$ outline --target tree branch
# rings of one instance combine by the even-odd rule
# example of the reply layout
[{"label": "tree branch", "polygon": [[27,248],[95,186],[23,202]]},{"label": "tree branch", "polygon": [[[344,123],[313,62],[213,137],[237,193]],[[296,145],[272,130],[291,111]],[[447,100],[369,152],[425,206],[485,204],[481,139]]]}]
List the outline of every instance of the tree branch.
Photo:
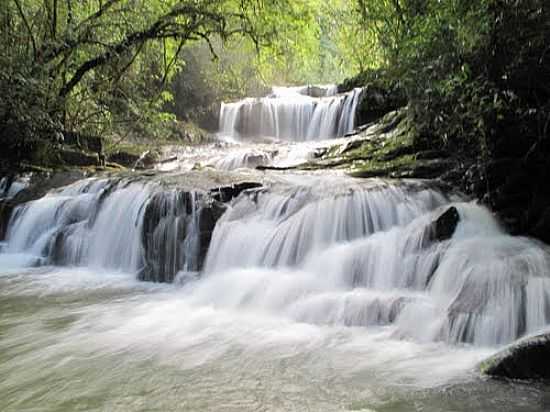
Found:
[{"label": "tree branch", "polygon": [[[131,33],[122,41],[101,54],[83,63],[76,71],[68,82],[60,89],[59,96],[63,98],[67,96],[81,80],[86,73],[109,62],[115,56],[138,44],[151,40],[171,37],[183,40],[189,40],[193,32],[200,36],[197,32],[199,28],[207,23],[213,24],[219,31],[224,29],[224,16],[205,10],[197,9],[188,5],[180,5],[175,7],[168,13],[161,17],[148,28],[142,31]],[[181,15],[186,15],[190,17],[191,21],[184,25],[176,23],[172,20]]]}]

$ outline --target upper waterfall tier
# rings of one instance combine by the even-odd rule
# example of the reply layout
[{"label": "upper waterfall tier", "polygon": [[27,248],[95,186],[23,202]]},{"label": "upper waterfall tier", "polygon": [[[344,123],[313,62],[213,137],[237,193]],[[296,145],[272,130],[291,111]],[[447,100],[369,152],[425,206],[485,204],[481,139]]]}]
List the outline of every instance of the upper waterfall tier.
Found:
[{"label": "upper waterfall tier", "polygon": [[355,127],[355,113],[363,89],[358,88],[343,94],[337,94],[336,86],[304,86],[302,87],[274,87],[271,94],[262,98],[249,98],[233,103],[222,103],[220,113],[220,131],[222,135],[236,138],[257,137],[268,137],[291,141],[298,141],[330,138],[343,136],[353,131]]}]

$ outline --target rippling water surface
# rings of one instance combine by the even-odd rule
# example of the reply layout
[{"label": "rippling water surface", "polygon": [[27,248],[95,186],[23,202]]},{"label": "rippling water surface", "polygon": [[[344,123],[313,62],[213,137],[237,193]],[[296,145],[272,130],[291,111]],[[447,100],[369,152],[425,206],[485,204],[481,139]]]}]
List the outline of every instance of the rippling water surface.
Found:
[{"label": "rippling water surface", "polygon": [[[83,269],[40,268],[19,270],[4,270],[0,279],[0,377],[0,409],[4,411],[38,410],[43,411],[130,411],[209,410],[232,411],[264,410],[329,411],[351,410],[372,411],[548,411],[550,390],[542,385],[494,381],[481,378],[475,370],[476,363],[495,350],[434,343],[419,343],[392,338],[392,326],[370,329],[339,326],[326,326],[297,322],[285,316],[259,310],[235,309],[194,297],[197,284],[162,286],[135,281],[132,275],[93,272]],[[283,269],[270,276],[289,276]],[[226,276],[243,276],[242,270]]]}]

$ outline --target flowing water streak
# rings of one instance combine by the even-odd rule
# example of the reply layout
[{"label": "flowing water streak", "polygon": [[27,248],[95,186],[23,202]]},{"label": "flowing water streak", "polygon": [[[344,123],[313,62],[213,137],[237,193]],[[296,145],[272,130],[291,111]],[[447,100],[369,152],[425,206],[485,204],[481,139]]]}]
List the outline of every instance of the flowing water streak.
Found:
[{"label": "flowing water streak", "polygon": [[12,198],[29,185],[30,176],[21,176],[15,179],[12,179],[8,177],[3,177],[0,181],[0,199],[10,199]]},{"label": "flowing water streak", "polygon": [[[208,252],[203,278],[196,283],[192,301],[244,309],[253,308],[284,314],[294,320],[311,323],[356,326],[393,325],[395,337],[412,337],[420,341],[470,342],[479,345],[503,344],[544,327],[550,322],[550,255],[547,249],[531,240],[505,235],[489,212],[480,206],[462,203],[453,204],[439,192],[419,184],[409,185],[372,181],[366,185],[344,178],[288,180],[268,188],[250,189],[237,198],[215,227],[211,243],[204,237],[206,221],[214,225],[215,219],[200,220],[204,211],[199,193],[163,189],[159,184],[120,179],[86,179],[16,209],[8,229],[5,253],[33,255],[33,264],[76,265],[133,272],[142,280],[172,281],[178,273],[198,272],[203,254]],[[439,243],[430,235],[435,220],[449,204],[459,209],[460,221],[452,238]]]},{"label": "flowing water streak", "polygon": [[324,184],[317,179],[305,185],[291,186],[280,191],[253,191],[241,196],[216,226],[206,265],[206,273],[214,272],[233,267],[263,267],[294,266],[301,263],[309,253],[317,252],[331,245],[363,237],[381,230],[386,230],[395,225],[404,225],[416,217],[447,202],[445,197],[438,192],[427,189],[408,192],[407,188],[381,182],[370,186],[345,184],[345,179],[332,180]]},{"label": "flowing water streak", "polygon": [[259,150],[241,149],[243,150],[231,151],[227,154],[216,159],[210,163],[215,168],[218,170],[223,170],[228,171],[243,168],[249,168],[253,169],[259,166],[263,166],[270,165],[273,160],[274,154],[269,152]]},{"label": "flowing water streak", "polygon": [[141,278],[147,280],[171,280],[179,270],[197,271],[200,246],[198,221],[200,198],[198,193],[164,189],[158,184],[126,179],[85,179],[57,191],[52,191],[42,198],[17,207],[9,223],[4,252],[13,255],[26,253],[34,264],[74,265],[139,273]]},{"label": "flowing water streak", "polygon": [[[488,211],[481,206],[464,203],[450,203],[435,191],[390,186],[365,191],[348,189],[322,197],[311,188],[301,188],[285,193],[248,193],[237,200],[216,227],[206,266],[209,277],[194,290],[194,298],[203,303],[210,302],[233,308],[248,308],[286,315],[294,320],[311,323],[356,326],[394,325],[394,337],[411,337],[419,341],[465,342],[483,346],[504,344],[545,327],[550,323],[550,254],[547,248],[529,239],[511,237],[505,234]],[[450,205],[459,209],[460,221],[452,238],[442,242],[435,241],[432,234],[434,221]],[[269,271],[254,269],[260,267],[277,268]],[[217,287],[224,291],[223,296],[216,294]]]},{"label": "flowing water streak", "polygon": [[222,103],[220,111],[220,135],[225,136],[244,138],[255,136],[270,137],[285,140],[295,141],[314,140],[342,136],[353,131],[355,126],[355,112],[363,90],[359,88],[343,94],[335,94],[335,87],[329,87],[323,90],[322,96],[313,97],[306,94],[310,89],[306,87],[288,88],[274,88],[271,95],[261,98],[249,98],[233,103]]}]

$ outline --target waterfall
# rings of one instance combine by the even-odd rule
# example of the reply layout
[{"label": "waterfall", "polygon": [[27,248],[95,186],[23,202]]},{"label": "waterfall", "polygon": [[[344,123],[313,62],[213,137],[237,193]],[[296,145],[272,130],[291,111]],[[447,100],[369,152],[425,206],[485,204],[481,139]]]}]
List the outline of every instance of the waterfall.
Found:
[{"label": "waterfall", "polygon": [[14,179],[8,177],[4,177],[0,179],[0,199],[10,199],[17,195],[21,191],[26,188],[29,184],[30,176],[22,176]]},{"label": "waterfall", "polygon": [[[157,182],[138,179],[85,179],[16,208],[10,220],[3,255],[25,254],[34,257],[28,264],[73,265],[133,272],[141,280],[172,282],[179,274],[190,283],[190,298],[194,303],[277,314],[299,322],[360,327],[391,327],[393,337],[483,345],[503,344],[550,324],[550,253],[547,247],[531,239],[508,236],[485,207],[447,196],[423,183],[359,180],[341,177],[323,177],[288,175],[263,186],[245,183],[240,188],[212,193],[168,188]],[[452,206],[457,210],[458,221],[449,238],[434,235],[434,222]],[[230,202],[224,206],[215,197]]]},{"label": "waterfall", "polygon": [[293,266],[301,263],[308,254],[321,251],[330,245],[355,239],[411,221],[415,217],[445,203],[445,198],[439,192],[427,189],[420,190],[385,184],[373,188],[343,184],[335,189],[317,182],[312,186],[289,187],[281,192],[264,192],[260,189],[238,198],[231,208],[221,219],[215,229],[206,264],[207,273],[231,267],[278,266]]},{"label": "waterfall", "polygon": [[363,89],[357,88],[345,94],[337,94],[337,86],[304,86],[290,88],[274,87],[270,95],[262,98],[249,98],[233,103],[222,103],[220,111],[220,135],[238,138],[257,137],[269,137],[283,140],[298,141],[321,139],[343,136],[353,131],[355,127],[355,113]]},{"label": "waterfall", "polygon": [[156,183],[150,183],[129,179],[85,179],[56,191],[52,191],[42,198],[22,205],[15,209],[8,226],[4,252],[10,254],[27,254],[34,264],[75,265],[135,272],[142,280],[171,281],[179,271],[199,271],[201,256],[207,253],[204,244],[208,243],[214,220],[206,218],[201,227],[200,217],[211,213],[212,204],[205,203],[203,193],[173,189],[166,189]]},{"label": "waterfall", "polygon": [[273,157],[273,153],[257,150],[244,149],[228,153],[227,155],[220,157],[209,163],[218,170],[226,170],[224,171],[234,170],[240,168],[255,168],[258,166],[263,166],[271,164]]},{"label": "waterfall", "polygon": [[[525,334],[534,332],[550,323],[550,251],[536,241],[506,235],[489,212],[480,205],[449,201],[437,191],[421,187],[407,187],[384,184],[375,188],[347,187],[326,194],[327,188],[303,187],[284,192],[251,191],[237,199],[215,228],[206,264],[207,281],[198,287],[196,299],[215,300],[219,305],[279,313],[301,322],[368,327],[392,325],[395,337],[429,341],[463,342],[478,345],[493,345],[507,343]],[[451,205],[459,211],[460,220],[451,239],[439,241],[430,235],[434,221]],[[224,289],[224,297],[216,295],[215,288]]]}]

